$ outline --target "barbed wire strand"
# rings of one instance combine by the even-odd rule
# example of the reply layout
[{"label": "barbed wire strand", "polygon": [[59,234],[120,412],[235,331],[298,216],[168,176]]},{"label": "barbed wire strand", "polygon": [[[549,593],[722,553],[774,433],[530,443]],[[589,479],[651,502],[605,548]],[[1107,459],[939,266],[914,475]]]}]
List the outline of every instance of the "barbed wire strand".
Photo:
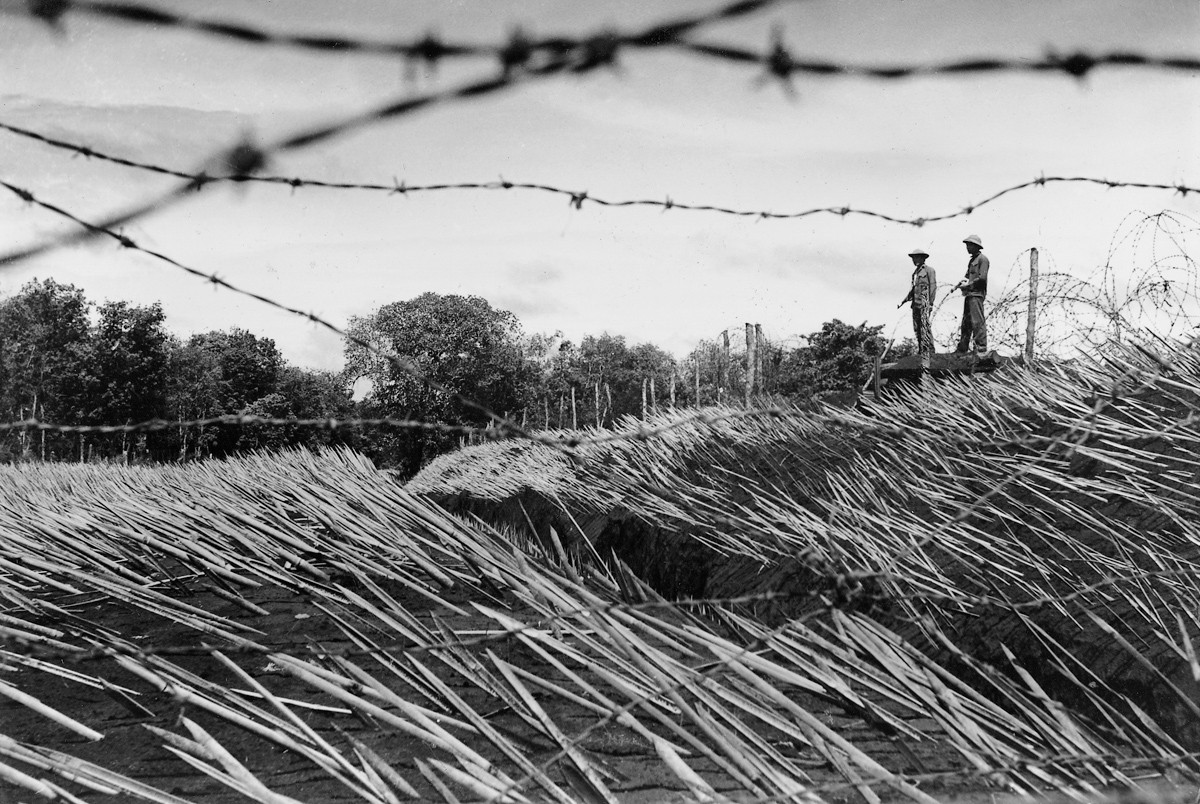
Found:
[{"label": "barbed wire strand", "polygon": [[[403,57],[411,63],[420,62],[434,68],[444,59],[485,57],[498,60],[504,72],[528,66],[538,56],[558,58],[565,54],[593,47],[600,35],[610,39],[613,45],[647,48],[684,44],[682,37],[712,23],[748,15],[774,4],[780,0],[740,0],[706,13],[656,24],[639,32],[602,34],[586,37],[558,36],[532,38],[519,26],[514,27],[508,39],[501,43],[448,42],[430,31],[420,37],[394,40],[367,40],[338,33],[300,34],[283,33],[235,21],[204,19],[132,2],[114,3],[85,0],[28,0],[29,14],[57,27],[68,13],[79,12],[129,23],[149,26],[157,30],[177,28],[236,41],[243,44],[280,46],[339,55],[355,53]],[[736,54],[726,56],[718,52],[710,56],[742,61]]]},{"label": "barbed wire strand", "polygon": [[[555,57],[544,64],[522,70],[505,70],[499,77],[471,83],[445,91],[401,98],[328,124],[301,131],[262,148],[247,140],[228,150],[219,160],[231,175],[239,177],[259,172],[274,153],[306,147],[369,125],[450,101],[478,98],[512,86],[522,77],[546,77],[567,71],[579,73],[614,64],[621,44],[655,47],[683,43],[690,47],[717,51],[723,49],[689,42],[682,37],[707,25],[758,11],[779,0],[743,0],[698,16],[657,24],[633,33],[606,31],[583,38],[564,40]],[[1067,58],[1055,56],[1042,62],[1016,61],[1009,64],[1012,69],[1059,69],[1080,77],[1098,63],[1149,64],[1156,60],[1135,54],[1113,54],[1101,57],[1077,54]],[[768,75],[787,81],[798,65],[809,64],[817,74],[837,74],[828,64],[796,62],[776,35],[775,47],[764,59],[734,48],[723,48],[738,61],[764,61]],[[1000,69],[1003,61],[973,59],[962,63],[934,67],[844,68],[843,74],[866,74],[899,78],[935,72],[956,73]],[[121,225],[177,202],[191,190],[199,189],[214,178],[204,173],[190,175],[186,184],[178,190],[107,220],[110,226]],[[46,243],[0,258],[0,264],[30,257],[79,240],[79,234]],[[70,4],[70,0],[37,0],[35,15],[55,21]],[[1160,59],[1164,66],[1200,70],[1200,59]],[[580,207],[589,193],[549,189],[570,194],[572,206]],[[845,215],[852,211],[846,207],[811,211]],[[678,205],[670,200],[645,202],[670,208]],[[1171,185],[1168,189],[1190,192],[1193,188]],[[399,183],[387,189],[404,191]],[[919,226],[926,221],[915,219],[910,222]],[[744,214],[739,210],[728,210],[728,214]],[[751,216],[763,217],[763,213],[752,211]]]},{"label": "barbed wire strand", "polygon": [[[505,72],[497,77],[474,81],[445,90],[416,95],[409,94],[324,124],[304,128],[262,147],[248,138],[203,163],[219,171],[215,177],[207,169],[192,175],[178,188],[106,219],[100,228],[115,228],[173,205],[221,176],[246,176],[261,172],[275,154],[305,148],[379,122],[407,116],[432,107],[462,100],[472,100],[491,95],[533,78],[546,78],[566,72],[584,73],[615,64],[620,42],[641,43],[647,47],[664,45],[685,33],[719,21],[735,18],[777,3],[782,0],[739,0],[704,14],[656,24],[629,34],[608,30],[574,41],[580,43],[578,47],[568,48],[544,64]],[[0,267],[22,261],[92,237],[98,232],[86,230],[53,238],[23,249],[0,255]],[[54,13],[70,0],[34,0],[36,15],[53,20],[61,16]]]},{"label": "barbed wire strand", "polygon": [[[1099,67],[1137,67],[1176,71],[1200,70],[1200,58],[1189,56],[1156,56],[1129,50],[1095,54],[1080,50],[1064,55],[1050,49],[1041,59],[976,56],[939,63],[876,65],[796,58],[786,45],[778,28],[766,52],[730,44],[697,42],[684,38],[707,24],[749,14],[770,5],[773,0],[744,0],[707,15],[659,24],[637,34],[612,35],[610,46],[644,48],[670,46],[701,56],[737,63],[764,64],[772,75],[786,80],[796,73],[820,77],[843,76],[890,80],[929,76],[1014,72],[1059,73],[1081,79]],[[77,12],[160,29],[177,28],[252,45],[280,46],[341,55],[356,53],[402,57],[411,65],[419,62],[433,68],[445,59],[486,58],[497,60],[503,73],[523,68],[540,55],[558,59],[562,54],[594,46],[596,37],[580,38],[565,36],[530,38],[521,27],[514,28],[507,42],[486,44],[446,41],[430,31],[419,38],[392,40],[367,40],[338,33],[288,34],[236,21],[205,19],[167,11],[153,6],[131,2],[113,3],[90,0],[28,0],[29,14],[58,26],[67,13]]]},{"label": "barbed wire strand", "polygon": [[[356,418],[320,417],[312,418],[274,417],[248,413],[235,413],[201,418],[173,420],[156,418],[134,423],[90,425],[47,422],[34,418],[0,422],[0,432],[31,431],[91,435],[132,434],[182,428],[189,429],[217,425],[243,426],[248,425],[309,427],[334,431],[356,427],[388,427],[400,429],[419,429],[489,440],[501,440],[517,436],[512,432],[493,427],[481,427],[393,417]],[[626,430],[604,431],[596,435],[580,435],[576,430],[543,432],[527,431],[519,438],[548,446],[570,450],[618,442],[645,442],[691,426],[709,426],[743,419],[784,417],[796,411],[785,406],[768,405],[748,408],[702,409],[660,425],[640,425]],[[1048,450],[1062,444],[1062,437],[1026,432],[1017,435],[980,441],[977,437],[947,433],[940,437],[948,445],[968,445],[993,449],[1043,447]],[[816,413],[809,411],[807,415],[828,425],[846,427],[864,435],[904,436],[907,431],[901,426],[862,421],[836,412]],[[1164,428],[1155,438],[1161,439],[1200,422],[1200,411],[1194,410]],[[1140,436],[1110,437],[1106,440],[1113,444],[1133,443],[1145,439]]]},{"label": "barbed wire strand", "polygon": [[652,207],[668,210],[702,211],[763,220],[798,219],[820,214],[866,216],[889,222],[917,227],[971,215],[975,211],[1008,195],[1026,189],[1060,183],[1088,184],[1112,189],[1121,188],[1173,191],[1182,197],[1200,192],[1200,186],[1190,186],[1184,182],[1170,183],[1113,180],[1105,178],[1078,176],[1039,176],[997,191],[981,200],[950,213],[910,218],[851,206],[827,206],[792,212],[740,209],[714,204],[696,204],[677,201],[668,193],[663,199],[614,200],[593,195],[585,190],[573,190],[549,184],[512,181],[501,177],[494,181],[410,184],[395,177],[391,183],[369,182],[339,182],[308,178],[248,173],[212,176],[202,173],[190,173],[161,165],[114,156],[84,145],[59,139],[25,128],[0,121],[0,130],[89,158],[185,180],[197,188],[209,183],[256,183],[284,185],[293,189],[310,188],[383,192],[390,195],[456,190],[518,190],[535,191],[565,196],[572,208],[581,209],[584,202],[606,207]]}]

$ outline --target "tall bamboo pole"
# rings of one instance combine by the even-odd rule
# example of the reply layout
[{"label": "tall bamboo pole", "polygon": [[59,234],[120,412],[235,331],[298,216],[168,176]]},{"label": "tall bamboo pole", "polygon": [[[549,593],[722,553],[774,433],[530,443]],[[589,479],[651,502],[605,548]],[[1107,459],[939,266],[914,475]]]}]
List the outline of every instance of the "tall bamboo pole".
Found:
[{"label": "tall bamboo pole", "polygon": [[1039,256],[1037,248],[1030,248],[1030,287],[1025,350],[1026,364],[1031,364],[1034,356],[1039,266]]}]

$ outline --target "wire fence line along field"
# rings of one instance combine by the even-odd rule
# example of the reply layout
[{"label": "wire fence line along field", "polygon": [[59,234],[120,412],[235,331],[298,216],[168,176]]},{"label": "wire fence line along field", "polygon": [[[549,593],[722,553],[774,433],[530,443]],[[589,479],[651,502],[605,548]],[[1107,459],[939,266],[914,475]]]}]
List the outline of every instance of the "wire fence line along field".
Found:
[{"label": "wire fence line along field", "polygon": [[792,212],[782,211],[735,209],[717,204],[688,203],[673,199],[669,194],[663,199],[613,199],[596,196],[585,190],[573,190],[547,184],[512,181],[502,177],[494,181],[412,184],[396,178],[390,183],[363,183],[335,182],[309,178],[262,175],[254,173],[209,176],[201,173],[191,174],[174,168],[112,156],[94,149],[0,121],[2,130],[89,158],[187,180],[198,190],[210,183],[258,183],[282,185],[295,189],[306,188],[376,191],[392,196],[458,190],[528,190],[564,196],[572,208],[581,209],[585,203],[608,207],[651,207],[666,210],[702,211],[763,220],[792,220],[823,214],[840,216],[859,215],[894,223],[908,224],[918,228],[926,224],[970,216],[973,212],[1006,196],[1027,189],[1056,184],[1083,184],[1115,188],[1167,190],[1184,197],[1200,189],[1181,183],[1169,184],[1078,176],[1039,176],[997,191],[979,201],[953,212],[906,218],[895,214],[848,206],[827,206]]}]

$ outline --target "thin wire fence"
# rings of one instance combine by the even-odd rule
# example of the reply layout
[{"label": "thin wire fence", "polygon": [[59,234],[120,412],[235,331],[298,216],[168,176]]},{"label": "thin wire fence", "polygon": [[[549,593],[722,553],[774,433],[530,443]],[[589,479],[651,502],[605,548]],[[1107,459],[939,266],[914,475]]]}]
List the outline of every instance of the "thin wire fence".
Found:
[{"label": "thin wire fence", "polygon": [[728,62],[764,65],[771,75],[784,80],[799,74],[821,77],[847,76],[887,80],[943,75],[971,75],[1002,72],[1058,73],[1079,79],[1102,67],[1137,67],[1190,73],[1200,68],[1200,59],[1190,56],[1159,56],[1131,51],[1058,53],[1051,50],[1041,59],[974,57],[938,63],[877,65],[797,58],[787,46],[779,28],[774,29],[768,49],[757,50],[726,43],[696,42],[687,38],[710,24],[754,13],[780,2],[776,0],[741,0],[707,15],[665,22],[636,33],[603,32],[582,38],[563,36],[538,38],[517,27],[505,42],[488,44],[446,41],[431,32],[417,38],[390,41],[358,39],[337,33],[299,35],[284,33],[235,21],[215,20],[170,12],[157,7],[129,2],[96,2],[92,0],[29,0],[29,14],[57,26],[70,14],[84,14],[157,29],[178,28],[249,45],[287,47],[339,56],[359,54],[401,57],[411,70],[418,63],[433,68],[445,60],[474,60],[482,58],[496,62],[503,75],[573,52],[583,52],[582,65],[613,63],[620,48],[650,48],[669,47]]},{"label": "thin wire fence", "polygon": [[664,210],[700,211],[760,220],[794,220],[818,215],[861,216],[915,227],[969,216],[976,211],[1011,194],[1033,188],[1057,184],[1080,184],[1115,189],[1142,189],[1170,191],[1183,197],[1200,190],[1183,183],[1159,183],[1078,176],[1038,176],[994,192],[978,201],[951,212],[912,217],[851,206],[827,206],[795,211],[737,209],[717,204],[681,202],[668,194],[662,199],[613,199],[597,196],[586,190],[574,190],[548,184],[513,181],[501,177],[493,181],[410,184],[394,176],[391,182],[339,182],[293,176],[277,176],[248,173],[210,176],[206,173],[190,173],[171,167],[114,156],[87,146],[52,137],[29,129],[0,121],[1,130],[88,158],[185,180],[196,190],[213,183],[258,183],[288,186],[293,189],[308,188],[369,191],[404,196],[446,191],[533,191],[561,196],[566,199],[571,208],[579,210],[586,204],[615,208],[632,207],[649,207]]}]

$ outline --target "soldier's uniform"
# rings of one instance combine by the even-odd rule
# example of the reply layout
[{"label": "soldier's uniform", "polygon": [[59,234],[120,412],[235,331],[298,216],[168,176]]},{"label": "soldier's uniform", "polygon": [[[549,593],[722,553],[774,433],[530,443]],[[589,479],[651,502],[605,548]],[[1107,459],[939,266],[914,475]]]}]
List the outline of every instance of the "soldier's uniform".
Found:
[{"label": "soldier's uniform", "polygon": [[[969,259],[966,276],[961,286],[964,303],[963,319],[960,328],[960,337],[956,352],[968,353],[972,338],[977,353],[982,354],[987,351],[987,337],[984,301],[986,297],[989,260],[981,251],[977,251]],[[982,248],[982,244],[979,236],[973,235],[963,240],[964,243],[972,243]]]},{"label": "soldier's uniform", "polygon": [[[910,301],[914,332],[917,344],[917,354],[924,359],[931,358],[934,352],[934,345],[930,324],[932,311],[936,293],[936,272],[932,266],[923,261],[913,270],[910,291],[903,301]],[[926,257],[929,255],[920,248],[909,253],[910,257]]]}]

